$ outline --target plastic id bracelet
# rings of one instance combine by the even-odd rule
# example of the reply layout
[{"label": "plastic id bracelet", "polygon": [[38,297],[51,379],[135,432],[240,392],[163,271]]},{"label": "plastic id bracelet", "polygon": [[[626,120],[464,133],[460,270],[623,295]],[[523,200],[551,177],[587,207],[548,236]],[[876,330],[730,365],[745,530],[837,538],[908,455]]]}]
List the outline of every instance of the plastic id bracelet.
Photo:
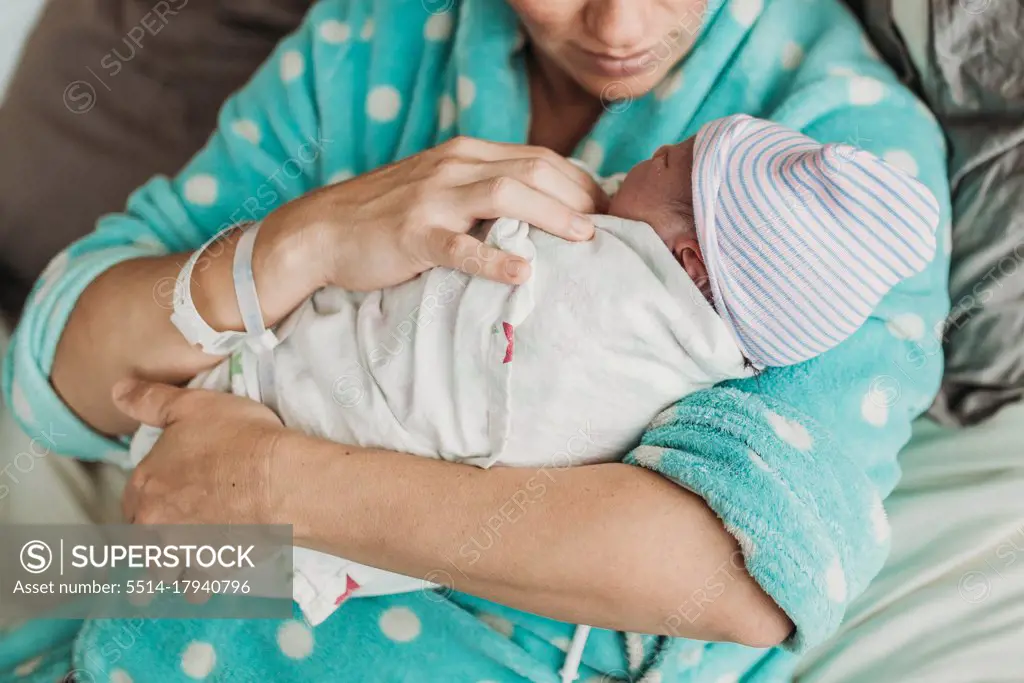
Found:
[{"label": "plastic id bracelet", "polygon": [[258,377],[261,402],[273,408],[276,407],[276,399],[273,349],[280,343],[277,336],[265,326],[252,271],[252,259],[254,247],[261,225],[258,223],[245,229],[236,246],[233,264],[233,276],[237,302],[246,332],[245,342],[256,355]]},{"label": "plastic id bracelet", "polygon": [[247,337],[245,332],[231,331],[219,332],[210,327],[196,309],[191,292],[191,288],[193,271],[198,260],[212,244],[223,238],[228,232],[239,229],[241,226],[233,226],[219,232],[194,252],[178,275],[173,296],[173,311],[170,319],[189,344],[198,347],[205,353],[217,356],[228,356],[243,345]]}]

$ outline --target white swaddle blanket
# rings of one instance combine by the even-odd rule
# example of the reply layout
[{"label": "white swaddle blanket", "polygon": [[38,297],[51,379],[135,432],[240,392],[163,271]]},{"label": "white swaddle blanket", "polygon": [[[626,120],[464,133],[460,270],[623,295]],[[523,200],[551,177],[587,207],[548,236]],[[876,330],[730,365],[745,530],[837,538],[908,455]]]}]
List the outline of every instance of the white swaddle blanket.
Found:
[{"label": "white swaddle blanket", "polygon": [[[320,291],[281,324],[274,357],[277,408],[286,425],[337,442],[399,451],[480,466],[562,467],[620,460],[638,441],[652,417],[688,393],[750,373],[726,326],[648,224],[598,215],[596,237],[585,243],[570,243],[511,219],[496,220],[488,233],[487,243],[529,259],[534,266],[530,281],[515,288],[437,267],[402,285],[362,295],[331,287]],[[296,548],[294,597],[310,624],[320,624],[346,597],[418,590],[431,584],[309,550]],[[232,373],[226,361],[192,385],[258,397],[252,354],[241,352],[241,372]],[[153,435],[140,432],[132,445],[136,463],[152,445]]]}]

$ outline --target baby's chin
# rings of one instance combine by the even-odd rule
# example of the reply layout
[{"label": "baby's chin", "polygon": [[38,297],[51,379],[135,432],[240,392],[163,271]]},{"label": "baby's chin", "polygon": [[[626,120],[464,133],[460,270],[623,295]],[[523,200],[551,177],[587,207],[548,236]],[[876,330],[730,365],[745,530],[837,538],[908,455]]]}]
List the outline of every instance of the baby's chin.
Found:
[{"label": "baby's chin", "polygon": [[648,222],[651,207],[657,202],[658,198],[645,196],[641,190],[642,186],[631,180],[628,174],[620,186],[619,190],[610,198],[607,211],[609,215],[627,219]]},{"label": "baby's chin", "polygon": [[622,204],[624,203],[620,198],[622,195],[621,191],[610,198],[607,209],[607,213],[610,215],[622,218],[629,218],[629,216],[623,214],[623,208]]}]

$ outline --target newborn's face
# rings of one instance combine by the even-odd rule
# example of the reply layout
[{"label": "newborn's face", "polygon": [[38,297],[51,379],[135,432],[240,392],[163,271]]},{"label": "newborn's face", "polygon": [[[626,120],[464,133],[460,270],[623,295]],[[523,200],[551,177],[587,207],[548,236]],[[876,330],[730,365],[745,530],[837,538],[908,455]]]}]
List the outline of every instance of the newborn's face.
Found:
[{"label": "newborn's face", "polygon": [[611,200],[609,214],[646,223],[652,227],[708,301],[712,300],[710,282],[697,235],[694,218],[692,185],[694,137],[679,144],[661,147],[651,158],[635,166],[624,179],[618,191]]},{"label": "newborn's face", "polygon": [[637,165],[629,171],[618,191],[611,200],[609,211],[611,215],[644,222],[652,226],[667,247],[675,253],[681,240],[692,240],[695,236],[692,187],[694,137],[680,143],[662,147],[649,159]]}]

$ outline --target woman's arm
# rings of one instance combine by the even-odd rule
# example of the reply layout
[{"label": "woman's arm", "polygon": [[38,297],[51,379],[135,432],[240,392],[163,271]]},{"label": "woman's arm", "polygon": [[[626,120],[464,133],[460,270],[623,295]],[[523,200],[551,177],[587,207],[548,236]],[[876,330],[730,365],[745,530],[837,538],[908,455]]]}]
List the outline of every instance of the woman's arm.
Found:
[{"label": "woman's arm", "polygon": [[166,428],[162,438],[133,474],[124,497],[125,518],[146,524],[278,523],[294,525],[296,543],[413,576],[559,620],[624,630],[768,647],[783,641],[793,628],[788,618],[746,573],[738,545],[706,503],[663,477],[630,465],[612,464],[563,469],[480,468],[386,451],[340,446],[284,428],[269,409],[240,397],[137,382],[121,388],[116,404],[137,420]]},{"label": "woman's arm", "polygon": [[[189,253],[169,256],[133,259],[119,264],[104,273],[85,289],[58,343],[51,378],[58,396],[86,423],[103,434],[126,434],[137,426],[112,404],[109,391],[117,381],[130,375],[178,385],[222,360],[190,346],[170,321],[174,282]],[[297,231],[277,230],[270,220],[254,251],[254,273],[266,321],[273,325],[324,283],[305,257],[310,239]],[[235,230],[205,252],[193,272],[192,297],[200,314],[215,330],[243,330],[242,321],[235,301],[231,264],[239,232]]]},{"label": "woman's arm", "polygon": [[[295,525],[296,543],[434,582],[526,611],[563,621],[619,630],[770,647],[782,642],[793,630],[789,619],[747,574],[738,544],[700,497],[651,472],[620,463],[563,469],[479,468],[382,451],[341,447],[289,431],[278,442],[271,465],[272,497],[269,507],[276,520]],[[346,489],[345,482],[376,482]]]}]

